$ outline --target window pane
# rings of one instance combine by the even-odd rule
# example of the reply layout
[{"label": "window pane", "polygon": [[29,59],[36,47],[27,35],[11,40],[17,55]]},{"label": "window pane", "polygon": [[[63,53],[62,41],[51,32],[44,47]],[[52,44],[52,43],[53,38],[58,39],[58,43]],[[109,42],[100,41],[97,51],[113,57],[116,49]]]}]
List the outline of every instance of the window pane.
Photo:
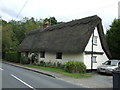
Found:
[{"label": "window pane", "polygon": [[45,52],[43,51],[40,52],[40,57],[43,58],[45,58]]},{"label": "window pane", "polygon": [[111,64],[113,66],[117,66],[118,62],[116,61],[112,61]]},{"label": "window pane", "polygon": [[92,59],[93,63],[97,63],[96,58],[96,56],[93,56]]},{"label": "window pane", "polygon": [[93,44],[97,45],[97,38],[99,37],[95,36],[93,38]]},{"label": "window pane", "polygon": [[62,54],[63,53],[60,52],[56,53],[56,59],[62,59]]}]

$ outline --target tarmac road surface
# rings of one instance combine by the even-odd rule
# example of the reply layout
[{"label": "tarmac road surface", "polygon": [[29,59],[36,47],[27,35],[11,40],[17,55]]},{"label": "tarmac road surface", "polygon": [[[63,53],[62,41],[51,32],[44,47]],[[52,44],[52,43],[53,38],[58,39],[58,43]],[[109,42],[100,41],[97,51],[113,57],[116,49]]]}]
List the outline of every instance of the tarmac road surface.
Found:
[{"label": "tarmac road surface", "polygon": [[27,88],[35,90],[38,88],[84,88],[84,87],[70,83],[54,78],[38,73],[24,69],[17,67],[12,66],[7,64],[2,64],[2,69],[0,66],[0,73],[2,70],[2,88]]}]

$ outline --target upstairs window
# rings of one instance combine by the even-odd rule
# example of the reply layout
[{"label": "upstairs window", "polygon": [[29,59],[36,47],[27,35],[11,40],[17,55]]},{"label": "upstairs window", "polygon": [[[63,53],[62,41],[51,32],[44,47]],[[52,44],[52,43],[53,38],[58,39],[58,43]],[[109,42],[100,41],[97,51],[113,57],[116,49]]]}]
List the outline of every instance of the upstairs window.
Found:
[{"label": "upstairs window", "polygon": [[97,62],[96,60],[97,56],[93,56],[92,58],[92,62],[94,63],[98,63]]},{"label": "upstairs window", "polygon": [[98,36],[94,36],[93,39],[93,45],[97,45],[97,40]]},{"label": "upstairs window", "polygon": [[56,59],[62,59],[62,54],[63,53],[60,52],[56,53]]},{"label": "upstairs window", "polygon": [[41,51],[40,54],[40,58],[45,58],[45,51]]}]

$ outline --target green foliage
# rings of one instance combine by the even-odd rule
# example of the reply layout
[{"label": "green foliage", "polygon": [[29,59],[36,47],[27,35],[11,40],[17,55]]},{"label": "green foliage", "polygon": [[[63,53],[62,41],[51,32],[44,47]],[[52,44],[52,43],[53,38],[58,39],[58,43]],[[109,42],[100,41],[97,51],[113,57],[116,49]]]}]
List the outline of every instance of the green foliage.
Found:
[{"label": "green foliage", "polygon": [[65,65],[59,62],[56,63],[56,68],[63,69],[64,69]]},{"label": "green foliage", "polygon": [[39,63],[40,66],[45,66],[46,63],[44,61],[40,61],[40,65]]},{"label": "green foliage", "polygon": [[57,19],[56,21],[55,17],[51,17],[49,18],[45,18],[44,20],[44,24],[47,20],[48,21],[50,25],[54,25],[57,24]]},{"label": "green foliage", "polygon": [[47,20],[48,21],[50,25],[61,24],[65,22],[58,22],[55,17],[51,17],[49,18],[45,18],[43,22],[44,24]]},{"label": "green foliage", "polygon": [[5,60],[18,63],[20,62],[19,55],[18,53],[6,53],[5,56]]},{"label": "green foliage", "polygon": [[56,68],[48,67],[38,66],[29,64],[24,66],[35,68],[49,71],[59,73],[64,75],[67,76],[74,78],[85,78],[92,77],[92,74],[88,74],[84,73],[85,74],[75,73],[71,73],[67,72],[63,69]]},{"label": "green foliage", "polygon": [[64,66],[66,65],[59,63],[61,62],[53,62],[49,61],[49,62],[40,61],[39,65],[38,63],[35,64],[39,66],[50,67],[55,68],[64,69]]},{"label": "green foliage", "polygon": [[107,31],[107,35],[106,36],[109,47],[111,53],[113,58],[116,59],[120,59],[120,54],[119,56],[120,52],[120,19],[115,19],[110,27],[110,30]]},{"label": "green foliage", "polygon": [[65,66],[65,71],[72,73],[85,73],[86,71],[86,67],[84,63],[82,62],[78,62],[70,61],[66,63]]},{"label": "green foliage", "polygon": [[[30,19],[26,17],[24,18],[22,19],[24,20],[18,21],[12,20],[8,22],[7,22],[3,20],[2,21],[2,51],[3,59],[4,59],[6,55],[5,54],[9,52],[14,52],[14,53],[18,52],[18,45],[20,45],[20,43],[24,40],[27,35],[31,30],[35,30],[41,28],[43,28],[44,21],[48,20],[49,22],[50,20],[51,25],[58,24],[56,19],[54,18],[56,17],[51,17],[48,19],[49,18],[43,19],[39,19],[41,20],[34,19],[32,16]],[[58,22],[61,23],[63,22]]]},{"label": "green foliage", "polygon": [[10,23],[5,22],[7,21],[1,21],[3,22],[2,35],[2,50],[4,53],[7,52],[16,52],[17,50],[18,40],[17,42],[16,36],[12,29],[12,24]]},{"label": "green foliage", "polygon": [[29,59],[25,56],[22,55],[20,59],[20,63],[23,64],[29,64]]}]

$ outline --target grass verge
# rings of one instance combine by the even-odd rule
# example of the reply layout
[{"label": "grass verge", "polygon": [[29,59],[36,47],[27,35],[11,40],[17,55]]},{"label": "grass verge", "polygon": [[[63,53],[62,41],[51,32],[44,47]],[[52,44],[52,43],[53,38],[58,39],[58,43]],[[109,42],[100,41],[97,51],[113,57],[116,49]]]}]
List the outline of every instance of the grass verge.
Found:
[{"label": "grass verge", "polygon": [[66,76],[68,76],[74,78],[85,78],[92,77],[92,75],[87,73],[83,74],[77,73],[69,73],[64,70],[56,68],[48,67],[39,66],[28,64],[30,65],[25,65],[25,66],[33,68],[45,70],[49,71],[54,72],[65,75]]}]

